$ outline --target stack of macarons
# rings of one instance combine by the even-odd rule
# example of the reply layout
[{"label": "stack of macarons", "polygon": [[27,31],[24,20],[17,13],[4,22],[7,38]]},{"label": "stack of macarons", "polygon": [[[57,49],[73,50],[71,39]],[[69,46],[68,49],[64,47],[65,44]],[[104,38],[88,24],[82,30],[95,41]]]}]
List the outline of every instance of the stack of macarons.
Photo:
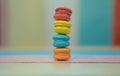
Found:
[{"label": "stack of macarons", "polygon": [[70,38],[68,35],[71,31],[70,27],[71,29],[71,23],[68,21],[70,21],[70,17],[72,13],[72,10],[68,8],[64,7],[60,7],[56,9],[55,12],[54,18],[56,21],[54,23],[54,30],[57,34],[53,36],[53,41],[54,39],[53,46],[57,47],[54,49],[54,58],[57,60],[66,60],[70,58],[70,50],[71,49],[67,48],[70,44],[69,42]]}]

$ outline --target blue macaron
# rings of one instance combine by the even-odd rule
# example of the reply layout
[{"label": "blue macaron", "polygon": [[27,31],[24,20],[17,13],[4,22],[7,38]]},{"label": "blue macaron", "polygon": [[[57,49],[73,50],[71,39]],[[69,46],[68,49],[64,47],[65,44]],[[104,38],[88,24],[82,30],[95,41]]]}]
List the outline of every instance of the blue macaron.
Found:
[{"label": "blue macaron", "polygon": [[61,48],[69,46],[71,44],[68,42],[70,39],[70,37],[66,35],[58,34],[56,35],[54,35],[53,38],[54,41],[53,46],[58,47],[56,48]]}]

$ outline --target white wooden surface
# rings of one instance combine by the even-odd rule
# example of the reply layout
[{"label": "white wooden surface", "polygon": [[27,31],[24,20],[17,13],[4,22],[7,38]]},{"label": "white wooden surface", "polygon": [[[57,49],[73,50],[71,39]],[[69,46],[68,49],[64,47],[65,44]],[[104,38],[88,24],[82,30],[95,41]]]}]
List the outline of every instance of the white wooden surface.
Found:
[{"label": "white wooden surface", "polygon": [[120,64],[116,63],[112,64],[114,63],[0,63],[0,76],[120,76]]}]

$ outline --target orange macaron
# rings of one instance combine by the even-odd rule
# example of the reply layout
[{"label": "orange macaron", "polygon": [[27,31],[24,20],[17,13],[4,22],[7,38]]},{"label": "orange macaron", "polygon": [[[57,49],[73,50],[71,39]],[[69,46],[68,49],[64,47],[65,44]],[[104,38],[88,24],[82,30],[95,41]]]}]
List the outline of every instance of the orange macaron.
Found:
[{"label": "orange macaron", "polygon": [[57,60],[68,60],[70,57],[70,49],[68,48],[55,48],[54,51],[54,59]]}]

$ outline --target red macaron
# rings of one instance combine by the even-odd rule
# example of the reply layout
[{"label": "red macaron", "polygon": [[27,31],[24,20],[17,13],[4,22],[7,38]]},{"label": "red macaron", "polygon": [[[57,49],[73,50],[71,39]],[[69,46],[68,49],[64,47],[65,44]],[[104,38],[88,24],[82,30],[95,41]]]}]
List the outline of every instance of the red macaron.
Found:
[{"label": "red macaron", "polygon": [[61,20],[70,21],[70,17],[72,13],[72,10],[66,7],[60,7],[56,9],[55,12],[54,18],[57,20]]}]

